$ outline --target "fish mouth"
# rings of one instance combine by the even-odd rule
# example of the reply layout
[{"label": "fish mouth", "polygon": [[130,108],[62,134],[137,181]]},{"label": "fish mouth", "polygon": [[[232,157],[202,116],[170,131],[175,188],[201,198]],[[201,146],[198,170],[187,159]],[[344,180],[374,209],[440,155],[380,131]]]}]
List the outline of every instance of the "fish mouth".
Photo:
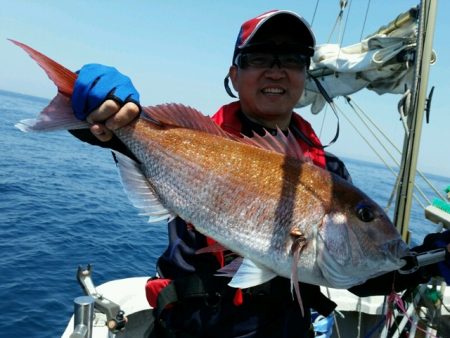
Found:
[{"label": "fish mouth", "polygon": [[399,263],[403,257],[410,255],[410,251],[408,246],[407,245],[403,240],[399,238],[400,239],[395,239],[388,242],[380,246],[379,247],[379,251],[383,252],[387,256],[393,261]]}]

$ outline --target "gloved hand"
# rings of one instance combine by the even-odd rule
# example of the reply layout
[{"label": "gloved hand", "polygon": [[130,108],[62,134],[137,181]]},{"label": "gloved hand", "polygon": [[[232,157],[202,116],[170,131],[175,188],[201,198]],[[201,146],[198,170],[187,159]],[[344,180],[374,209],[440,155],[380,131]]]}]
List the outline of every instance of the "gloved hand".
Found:
[{"label": "gloved hand", "polygon": [[72,96],[72,106],[75,116],[81,120],[85,120],[88,115],[102,104],[106,99],[111,99],[122,105],[128,102],[132,102],[136,104],[140,107],[139,100],[139,94],[131,82],[130,78],[121,73],[115,68],[98,64],[87,64],[80,69],[74,88]]},{"label": "gloved hand", "polygon": [[440,233],[434,233],[430,234],[425,237],[422,245],[414,249],[418,252],[442,248],[447,248],[446,259],[447,260],[428,266],[427,269],[433,276],[442,276],[446,280],[447,284],[450,284],[450,255],[449,251],[450,237],[450,230]]}]

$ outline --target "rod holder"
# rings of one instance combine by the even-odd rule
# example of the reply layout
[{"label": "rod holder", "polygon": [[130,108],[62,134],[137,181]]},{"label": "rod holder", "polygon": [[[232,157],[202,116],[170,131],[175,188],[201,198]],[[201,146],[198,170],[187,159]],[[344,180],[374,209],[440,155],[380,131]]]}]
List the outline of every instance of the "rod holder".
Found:
[{"label": "rod holder", "polygon": [[94,315],[94,307],[95,299],[91,296],[81,296],[74,299],[74,331],[69,338],[92,338],[93,323]]}]

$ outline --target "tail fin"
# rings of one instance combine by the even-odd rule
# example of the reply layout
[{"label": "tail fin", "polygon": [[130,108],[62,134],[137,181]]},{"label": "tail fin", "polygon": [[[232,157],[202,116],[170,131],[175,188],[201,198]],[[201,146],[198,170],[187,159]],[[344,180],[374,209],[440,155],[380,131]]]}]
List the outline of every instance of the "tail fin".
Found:
[{"label": "tail fin", "polygon": [[66,96],[70,97],[72,94],[74,85],[77,75],[73,72],[49,58],[41,53],[26,45],[20,42],[11,39],[7,39],[21,48],[42,67],[47,74],[50,79],[54,82],[57,87],[59,92]]},{"label": "tail fin", "polygon": [[47,131],[67,129],[73,129],[88,128],[87,122],[77,120],[74,115],[71,106],[70,98],[72,94],[74,85],[77,75],[73,72],[49,58],[41,53],[26,45],[14,40],[8,39],[21,48],[31,56],[44,70],[50,79],[54,82],[58,89],[58,93],[48,106],[42,111],[37,120],[23,120],[16,124],[17,128],[23,131]]}]

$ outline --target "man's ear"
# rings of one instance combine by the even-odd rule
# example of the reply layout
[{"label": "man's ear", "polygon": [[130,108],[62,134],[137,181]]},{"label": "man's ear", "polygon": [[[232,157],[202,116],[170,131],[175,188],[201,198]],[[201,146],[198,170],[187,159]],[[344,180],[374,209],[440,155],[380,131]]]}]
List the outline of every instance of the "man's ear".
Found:
[{"label": "man's ear", "polygon": [[233,65],[231,65],[229,71],[229,77],[231,81],[233,88],[236,92],[239,92],[238,83],[237,78],[238,80],[238,70],[237,66]]}]

